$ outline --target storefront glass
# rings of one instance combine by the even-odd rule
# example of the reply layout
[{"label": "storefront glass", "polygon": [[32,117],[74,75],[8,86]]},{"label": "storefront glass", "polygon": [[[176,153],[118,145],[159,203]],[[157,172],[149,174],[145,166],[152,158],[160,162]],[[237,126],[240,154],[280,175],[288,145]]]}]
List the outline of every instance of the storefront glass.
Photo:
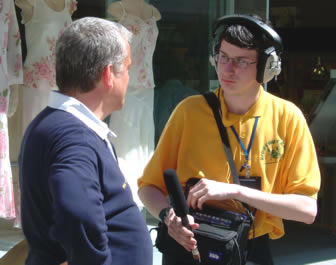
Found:
[{"label": "storefront glass", "polygon": [[[146,41],[133,48],[132,61],[139,69],[130,71],[131,79],[128,102],[130,107],[126,106],[125,110],[137,123],[136,130],[130,129],[116,133],[134,141],[125,146],[123,141],[116,146],[120,161],[120,165],[133,190],[135,199],[144,214],[149,226],[158,223],[144,209],[136,194],[137,188],[136,179],[154,150],[163,129],[172,111],[179,102],[188,96],[215,89],[218,85],[215,71],[209,62],[209,57],[212,47],[212,29],[214,20],[221,16],[237,13],[256,14],[265,19],[270,19],[284,41],[285,50],[282,56],[282,70],[277,82],[271,81],[266,90],[297,104],[306,116],[314,138],[320,160],[322,176],[322,186],[319,199],[322,215],[317,221],[335,228],[336,217],[333,211],[336,201],[333,191],[335,184],[335,168],[336,146],[333,134],[335,128],[335,71],[330,79],[332,69],[336,69],[335,43],[328,39],[335,31],[336,26],[333,17],[333,7],[331,3],[320,5],[321,11],[316,13],[316,2],[312,0],[304,1],[294,1],[273,0],[271,8],[268,0],[76,0],[0,0],[0,17],[7,7],[7,2],[14,3],[21,40],[23,67],[35,64],[42,73],[50,73],[51,64],[36,64],[38,61],[31,61],[31,46],[37,48],[33,58],[52,62],[53,48],[60,29],[72,20],[88,16],[92,16],[117,21],[124,24],[136,35],[136,39]],[[50,79],[46,91],[37,90],[37,85],[29,87],[27,82],[34,82],[32,72],[26,71],[23,85],[18,80],[9,98],[8,88],[0,88],[1,124],[1,157],[10,156],[10,163],[4,159],[0,169],[3,173],[6,165],[12,169],[6,172],[6,179],[1,175],[0,198],[0,208],[6,206],[7,216],[0,216],[0,257],[11,247],[23,239],[20,223],[18,176],[18,168],[17,161],[22,137],[28,123],[46,106],[49,91],[54,88],[54,82]],[[15,211],[12,202],[2,203],[1,196],[11,189],[12,185],[15,195]],[[50,33],[51,37],[42,42],[42,31]],[[141,135],[147,135],[149,139],[134,137],[135,131]],[[47,27],[59,24],[60,28],[50,31]],[[323,74],[316,74],[314,70],[324,68]],[[110,117],[105,121],[111,126],[114,117]],[[6,42],[1,39],[0,47]],[[29,21],[38,22],[34,26]]]},{"label": "storefront glass", "polygon": [[[13,186],[15,194],[16,218],[11,215],[8,219],[0,218],[0,230],[4,232],[2,237],[6,240],[16,234],[13,245],[23,239],[20,227],[20,207],[18,183],[18,166],[17,162],[21,140],[28,123],[47,105],[49,91],[55,89],[55,85],[52,67],[54,58],[54,45],[58,35],[67,24],[74,20],[87,16],[92,16],[119,21],[124,24],[136,35],[143,35],[141,47],[133,47],[133,64],[143,68],[130,72],[133,85],[136,81],[143,82],[143,88],[130,85],[129,91],[133,93],[132,98],[135,102],[129,112],[141,116],[134,116],[134,120],[140,120],[138,127],[139,130],[151,123],[152,131],[145,131],[151,136],[153,144],[149,147],[145,154],[141,154],[140,165],[132,164],[139,174],[153,151],[168,117],[178,103],[187,96],[196,94],[215,89],[218,84],[215,71],[209,62],[209,55],[212,48],[212,28],[214,20],[221,16],[235,13],[256,14],[265,19],[268,15],[268,0],[208,0],[147,0],[145,7],[142,0],[123,0],[119,1],[107,0],[94,1],[90,0],[59,0],[55,1],[47,0],[9,0],[15,4],[15,13],[21,37],[22,59],[25,68],[23,85],[19,82],[13,92],[9,103],[13,113],[8,120],[8,141],[12,178],[8,177],[8,184]],[[40,85],[34,75],[42,72],[48,76],[47,82],[43,82],[44,90],[39,89]],[[136,198],[136,178],[132,178],[133,172],[127,172],[127,156],[126,158],[125,175],[130,175],[132,189]],[[154,221],[147,216],[149,224]],[[138,204],[142,208],[140,200],[136,199]],[[6,249],[0,249],[1,253],[5,253]],[[131,76],[136,73],[144,76]],[[122,148],[116,147],[120,150],[122,160]],[[110,124],[111,118],[105,121]],[[28,64],[33,68],[28,70]],[[12,230],[14,225],[16,230]]]}]

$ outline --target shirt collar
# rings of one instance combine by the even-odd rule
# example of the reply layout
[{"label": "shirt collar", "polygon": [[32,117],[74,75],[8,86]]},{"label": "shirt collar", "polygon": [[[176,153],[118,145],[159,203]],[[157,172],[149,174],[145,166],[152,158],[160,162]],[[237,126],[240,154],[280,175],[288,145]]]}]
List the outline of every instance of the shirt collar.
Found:
[{"label": "shirt collar", "polygon": [[104,140],[109,140],[110,137],[116,137],[115,133],[112,132],[108,127],[106,123],[98,119],[94,113],[82,103],[76,99],[72,97],[62,94],[56,91],[51,91],[49,98],[48,106],[52,108],[62,110],[70,113],[80,120],[87,126],[95,132],[98,136]]},{"label": "shirt collar", "polygon": [[220,87],[215,90],[214,92],[217,96],[219,92],[219,94],[221,108],[222,112],[222,119],[225,127],[229,127],[235,123],[240,120],[246,120],[250,118],[253,118],[262,116],[266,105],[265,97],[266,99],[266,93],[261,85],[260,85],[259,89],[260,93],[258,98],[256,102],[246,113],[241,115],[235,114],[228,112],[224,99],[224,97],[222,93],[220,93]]}]

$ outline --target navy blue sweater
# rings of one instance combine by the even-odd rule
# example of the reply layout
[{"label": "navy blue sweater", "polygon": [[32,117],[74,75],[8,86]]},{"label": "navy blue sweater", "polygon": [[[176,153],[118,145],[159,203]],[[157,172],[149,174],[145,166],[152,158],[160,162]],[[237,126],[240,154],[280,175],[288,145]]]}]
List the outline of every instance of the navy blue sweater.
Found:
[{"label": "navy blue sweater", "polygon": [[130,188],[111,153],[105,141],[73,115],[67,112],[47,107],[33,121],[28,128],[22,143],[19,161],[20,173],[22,227],[29,244],[29,252],[26,265],[50,265],[59,264],[66,260],[72,265],[152,265],[152,244],[147,227],[142,216],[133,200]]}]

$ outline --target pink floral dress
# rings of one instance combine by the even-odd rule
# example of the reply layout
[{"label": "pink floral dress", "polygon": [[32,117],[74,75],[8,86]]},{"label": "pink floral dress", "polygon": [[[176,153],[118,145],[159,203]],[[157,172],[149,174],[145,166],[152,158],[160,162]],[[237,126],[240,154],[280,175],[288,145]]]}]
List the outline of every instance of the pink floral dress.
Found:
[{"label": "pink floral dress", "polygon": [[17,84],[22,84],[23,80],[22,64],[21,43],[13,0],[0,0],[0,218],[11,219],[16,218],[12,175],[9,153],[8,129],[7,116],[9,93],[9,86]]},{"label": "pink floral dress", "polygon": [[142,174],[143,169],[153,154],[154,148],[154,122],[153,115],[154,93],[154,79],[152,65],[152,60],[158,35],[158,28],[154,14],[147,21],[126,12],[122,2],[117,2],[123,7],[123,14],[119,22],[129,29],[133,34],[131,45],[131,52],[132,64],[129,71],[130,78],[124,106],[121,111],[112,113],[110,117],[109,127],[117,134],[117,138],[113,141],[118,155],[119,164],[122,171],[128,180],[133,192],[133,196],[135,200],[140,207],[143,205],[137,194],[137,180]]},{"label": "pink floral dress", "polygon": [[24,65],[24,80],[23,103],[23,116],[22,114],[23,123],[22,128],[25,130],[30,121],[47,105],[50,90],[57,89],[55,77],[55,47],[58,36],[62,33],[66,26],[72,22],[71,16],[76,8],[77,0],[65,0],[65,7],[62,11],[58,12],[49,7],[44,0],[28,0],[33,7],[33,13],[32,18],[28,21],[22,21],[25,25],[25,29],[27,49],[27,56]]}]

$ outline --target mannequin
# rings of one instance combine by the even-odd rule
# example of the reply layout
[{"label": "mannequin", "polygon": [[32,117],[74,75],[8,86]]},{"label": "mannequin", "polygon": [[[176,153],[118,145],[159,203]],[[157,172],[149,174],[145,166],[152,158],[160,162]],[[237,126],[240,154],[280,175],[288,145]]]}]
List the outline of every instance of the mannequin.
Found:
[{"label": "mannequin", "polygon": [[49,94],[50,90],[57,90],[55,78],[55,46],[58,35],[66,26],[72,22],[71,15],[76,9],[77,0],[15,0],[16,5],[21,9],[22,18],[22,22],[25,26],[26,41],[27,47],[27,56],[24,65],[24,82],[23,91],[22,114],[22,135],[30,122],[43,108],[47,106]]},{"label": "mannequin", "polygon": [[0,10],[0,218],[11,219],[16,217],[14,198],[12,171],[10,162],[9,149],[8,120],[9,108],[11,112],[15,111],[15,106],[11,106],[11,91],[16,92],[17,85],[23,83],[22,60],[20,36],[15,11],[14,4],[12,0],[8,1],[1,1]]},{"label": "mannequin", "polygon": [[[142,19],[146,21],[154,16],[157,21],[161,19],[161,15],[159,11],[153,6],[146,3],[145,0],[122,0],[117,2],[113,2],[108,8],[108,13],[112,15],[119,22],[123,14],[123,9],[122,5],[124,6],[126,12]],[[123,3],[121,6],[119,2]]]},{"label": "mannequin", "polygon": [[[22,9],[23,19],[26,23],[27,22],[32,18],[33,12],[33,5],[28,1],[30,0],[15,0],[15,4],[21,9]],[[48,6],[52,9],[57,12],[61,12],[64,9],[65,5],[65,0],[59,0],[55,1],[49,0],[44,0]]]},{"label": "mannequin", "polygon": [[134,200],[141,209],[143,205],[137,194],[137,179],[141,176],[145,166],[153,154],[154,148],[154,123],[153,114],[154,92],[154,81],[152,65],[152,58],[155,48],[158,32],[157,21],[162,18],[160,12],[153,6],[145,2],[145,0],[122,0],[112,3],[108,8],[108,12],[116,20],[130,30],[133,34],[131,45],[132,59],[132,64],[129,70],[129,76],[130,78],[124,106],[121,111],[113,113],[110,117],[109,125],[110,129],[116,133],[117,137],[114,142],[118,156],[119,164],[122,171],[129,183],[133,193]]}]

